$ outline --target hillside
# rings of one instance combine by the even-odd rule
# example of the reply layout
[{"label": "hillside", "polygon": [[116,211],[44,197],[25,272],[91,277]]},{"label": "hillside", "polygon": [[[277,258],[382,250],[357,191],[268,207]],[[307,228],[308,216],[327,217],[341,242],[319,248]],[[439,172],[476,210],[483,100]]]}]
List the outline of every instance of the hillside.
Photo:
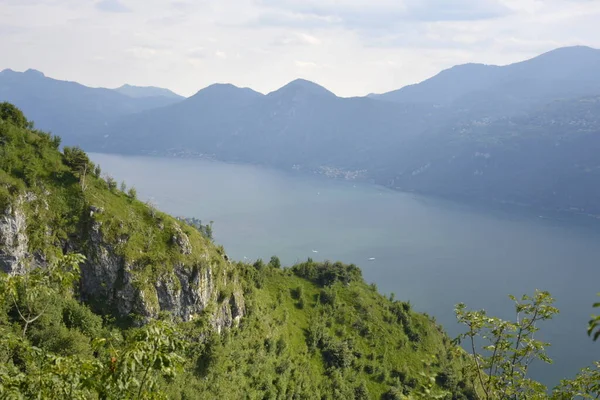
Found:
[{"label": "hillside", "polygon": [[0,273],[0,397],[91,398],[154,398],[160,392],[173,399],[232,398],[364,399],[369,398],[399,399],[403,395],[426,399],[434,393],[446,392],[445,398],[474,399],[474,390],[463,370],[466,360],[431,317],[413,312],[410,304],[385,297],[363,281],[360,270],[351,264],[307,262],[283,269],[277,258],[248,264],[230,261],[222,248],[211,242],[210,233],[194,220],[192,226],[171,217],[136,199],[135,189],[121,187],[92,163],[80,149],[67,147],[60,153],[58,138],[35,129],[17,108],[2,102],[0,109]]},{"label": "hillside", "polygon": [[144,96],[132,97],[114,90],[101,88],[90,88],[75,82],[70,82],[53,79],[45,76],[42,72],[30,69],[24,72],[18,72],[7,69],[0,72],[0,101],[8,101],[18,106],[34,120],[38,128],[60,134],[65,144],[73,145],[85,143],[86,139],[95,134],[108,122],[121,116],[168,105],[178,101],[178,98],[163,96]]}]

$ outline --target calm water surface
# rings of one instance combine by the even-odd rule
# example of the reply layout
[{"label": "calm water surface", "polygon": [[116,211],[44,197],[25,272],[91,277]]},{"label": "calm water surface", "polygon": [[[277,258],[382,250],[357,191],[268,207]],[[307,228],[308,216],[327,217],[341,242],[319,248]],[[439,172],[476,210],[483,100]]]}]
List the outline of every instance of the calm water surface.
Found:
[{"label": "calm water surface", "polygon": [[165,212],[214,222],[215,241],[224,245],[231,258],[242,260],[267,259],[275,253],[288,265],[308,257],[318,260],[338,260],[359,265],[367,282],[375,282],[383,293],[396,293],[396,298],[411,301],[415,308],[435,316],[453,337],[460,331],[453,314],[453,305],[462,301],[475,308],[483,308],[501,317],[509,317],[512,309],[508,294],[522,295],[538,289],[551,291],[562,313],[543,327],[543,339],[553,344],[549,352],[555,363],[549,366],[537,365],[534,376],[550,385],[600,358],[600,344],[594,345],[585,332],[596,293],[600,291],[600,223],[512,209],[486,208],[387,190],[382,187],[329,180],[318,177],[299,175],[258,167],[207,161],[91,154],[92,159],[114,177],[136,187],[140,198],[152,201]]}]

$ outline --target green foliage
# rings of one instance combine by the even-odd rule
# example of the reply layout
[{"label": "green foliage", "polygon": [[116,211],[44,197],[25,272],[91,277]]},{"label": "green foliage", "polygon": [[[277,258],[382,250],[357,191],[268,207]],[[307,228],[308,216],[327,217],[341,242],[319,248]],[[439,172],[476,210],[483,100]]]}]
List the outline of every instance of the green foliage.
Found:
[{"label": "green foliage", "polygon": [[346,265],[340,262],[332,263],[328,261],[321,263],[315,263],[310,258],[307,262],[295,265],[292,268],[293,273],[300,277],[307,279],[322,286],[329,286],[339,282],[347,285],[354,281],[362,281],[362,274],[359,268],[354,265],[355,264]]},{"label": "green foliage", "polygon": [[137,190],[133,187],[131,187],[128,191],[127,193],[129,198],[133,200],[137,199]]},{"label": "green foliage", "polygon": [[111,192],[115,192],[117,188],[117,183],[115,179],[110,176],[107,176],[106,179],[106,183],[108,187],[108,188]]},{"label": "green foliage", "polygon": [[[466,340],[466,345],[471,351],[474,363],[476,380],[485,394],[485,399],[537,398],[547,392],[544,386],[528,378],[528,369],[533,361],[540,360],[547,363],[551,362],[544,349],[550,344],[535,339],[535,334],[539,329],[539,322],[551,319],[558,311],[553,305],[554,299],[546,292],[537,291],[533,297],[525,295],[520,299],[510,296],[515,303],[516,318],[514,322],[488,316],[484,311],[467,311],[464,304],[457,305],[456,312],[458,322],[464,324],[469,330],[457,338],[459,342]],[[485,341],[481,351],[478,347],[477,339]]]},{"label": "green foliage", "polygon": [[[54,261],[46,268],[33,268],[20,275],[0,275],[0,305],[3,312],[0,321],[0,398],[6,398],[145,399],[162,397],[156,389],[159,379],[172,378],[184,361],[181,354],[184,348],[175,327],[167,322],[155,321],[130,333],[124,342],[117,334],[108,339],[101,337],[102,331],[101,319],[71,297],[73,285],[79,278],[79,265],[84,259],[82,255],[68,254]],[[65,299],[62,305],[59,299]]]},{"label": "green foliage", "polygon": [[[589,323],[588,330],[588,335],[593,337],[593,340],[596,341],[600,336],[600,315],[593,315]],[[596,308],[600,308],[600,302],[596,302],[598,303],[594,303],[593,307]]]},{"label": "green foliage", "polygon": [[188,218],[178,217],[177,219],[184,222],[190,226],[194,228],[199,232],[206,238],[211,241],[213,240],[213,230],[212,226],[213,224],[212,220],[209,224],[203,224],[201,220],[196,218]]},{"label": "green foliage", "polygon": [[273,268],[277,268],[277,269],[281,268],[281,262],[280,260],[276,255],[272,256],[269,262],[269,266]]},{"label": "green foliage", "polygon": [[31,128],[34,126],[17,107],[7,102],[2,102],[0,105],[0,120],[8,122],[20,128]]},{"label": "green foliage", "polygon": [[583,368],[573,380],[562,380],[559,386],[553,391],[552,400],[570,400],[575,398],[580,399],[596,399],[600,398],[600,362],[595,362],[593,367]]},{"label": "green foliage", "polygon": [[85,174],[88,171],[93,171],[95,167],[94,166],[85,152],[81,148],[77,147],[65,147],[63,150],[64,162],[71,170],[79,175]]}]

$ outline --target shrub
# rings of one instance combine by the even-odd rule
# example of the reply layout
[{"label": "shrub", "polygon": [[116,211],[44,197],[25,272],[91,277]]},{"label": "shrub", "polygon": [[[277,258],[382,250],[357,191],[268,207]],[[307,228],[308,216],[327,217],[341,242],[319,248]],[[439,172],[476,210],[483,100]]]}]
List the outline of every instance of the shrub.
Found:
[{"label": "shrub", "polygon": [[131,187],[128,192],[128,194],[129,198],[133,200],[137,198],[137,192],[135,188],[133,187]]},{"label": "shrub", "polygon": [[276,255],[272,256],[269,262],[269,266],[270,266],[277,269],[281,268],[281,264],[280,260]]}]

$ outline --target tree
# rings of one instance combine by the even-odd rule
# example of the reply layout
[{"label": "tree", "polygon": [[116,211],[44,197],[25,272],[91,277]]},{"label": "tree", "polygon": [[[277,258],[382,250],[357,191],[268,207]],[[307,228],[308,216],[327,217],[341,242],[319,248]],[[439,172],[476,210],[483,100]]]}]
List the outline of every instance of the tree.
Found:
[{"label": "tree", "polygon": [[[75,282],[79,279],[79,264],[85,259],[82,255],[70,254],[58,258],[48,266],[28,269],[21,275],[0,274],[0,309],[9,312],[0,314],[0,398],[58,398],[81,399],[97,398],[106,399],[143,399],[164,398],[156,387],[159,377],[172,378],[180,368],[184,360],[179,354],[184,350],[184,345],[175,326],[167,321],[153,321],[141,328],[136,329],[124,342],[119,335],[95,338],[92,342],[96,357],[83,357],[79,355],[60,356],[31,344],[27,329],[49,310],[54,300],[70,297]],[[17,321],[21,326],[18,332],[14,328],[14,323],[10,321],[11,309],[18,315]]]},{"label": "tree", "polygon": [[269,265],[274,268],[280,269],[281,268],[281,264],[280,260],[276,255],[272,256],[269,262]]},{"label": "tree", "polygon": [[[558,311],[553,305],[554,300],[548,292],[536,291],[533,297],[525,295],[518,299],[513,296],[509,296],[515,303],[516,321],[507,321],[487,315],[485,311],[467,311],[464,304],[457,305],[455,310],[458,321],[469,329],[457,338],[458,343],[466,342],[472,357],[476,383],[472,382],[474,386],[478,386],[483,390],[483,399],[529,399],[546,398],[546,388],[541,384],[528,378],[527,373],[532,361],[539,360],[550,363],[551,361],[544,351],[548,344],[536,339],[535,335],[539,328],[539,322],[551,319]],[[484,344],[480,347],[478,340],[483,340]]]},{"label": "tree", "polygon": [[135,188],[133,187],[131,187],[128,192],[128,196],[133,200],[135,200],[137,197],[137,192]]},{"label": "tree", "polygon": [[22,326],[22,336],[25,337],[28,329],[32,323],[36,322],[49,308],[56,300],[55,294],[63,294],[68,292],[72,289],[74,284],[79,278],[79,264],[85,260],[85,256],[78,254],[69,254],[52,262],[46,268],[32,267],[23,274],[9,275],[2,279],[2,294],[6,301],[11,303],[20,319]]},{"label": "tree", "polygon": [[117,187],[117,183],[114,178],[113,178],[110,176],[106,176],[106,179],[107,185],[110,191],[113,192],[115,191]]},{"label": "tree", "polygon": [[98,348],[109,348],[109,358],[98,373],[98,386],[95,388],[102,398],[142,399],[155,398],[160,394],[156,391],[157,380],[160,376],[173,378],[185,360],[178,354],[184,350],[184,343],[180,338],[175,326],[168,322],[155,320],[141,328],[130,338],[125,347],[120,349],[116,348],[107,339],[98,339],[95,343]]},{"label": "tree", "polygon": [[87,188],[86,179],[88,172],[94,170],[94,166],[85,152],[81,148],[77,147],[65,147],[63,151],[64,160],[66,165],[79,177],[82,191],[83,191]]},{"label": "tree", "polygon": [[33,128],[33,123],[27,120],[27,119],[21,110],[12,104],[7,102],[2,102],[0,105],[0,119],[11,123],[21,128]]}]

